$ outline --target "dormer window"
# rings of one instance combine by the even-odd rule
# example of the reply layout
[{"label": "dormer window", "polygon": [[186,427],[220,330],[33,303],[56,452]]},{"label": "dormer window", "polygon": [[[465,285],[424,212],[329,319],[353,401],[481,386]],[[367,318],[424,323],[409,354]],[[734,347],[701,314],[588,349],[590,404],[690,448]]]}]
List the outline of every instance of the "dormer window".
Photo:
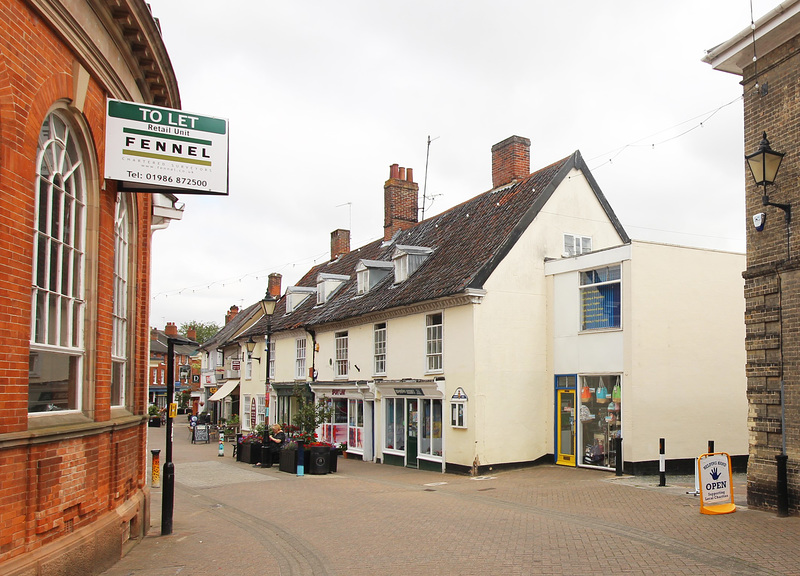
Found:
[{"label": "dormer window", "polygon": [[317,304],[324,304],[330,297],[342,284],[350,279],[350,277],[346,275],[342,275],[325,273],[320,273],[317,277]]},{"label": "dormer window", "polygon": [[361,259],[356,267],[357,281],[357,292],[359,295],[367,293],[371,289],[391,272],[393,268],[392,262],[369,260]]},{"label": "dormer window", "polygon": [[568,234],[564,234],[564,246],[563,257],[570,257],[590,252],[592,251],[592,238],[590,237]]},{"label": "dormer window", "polygon": [[287,288],[286,295],[286,312],[290,313],[297,309],[309,295],[316,293],[318,289],[310,287],[291,286]]},{"label": "dormer window", "polygon": [[415,246],[397,245],[394,253],[392,257],[394,268],[394,279],[395,283],[399,283],[403,282],[415,272],[425,261],[429,257],[433,250],[429,248]]}]

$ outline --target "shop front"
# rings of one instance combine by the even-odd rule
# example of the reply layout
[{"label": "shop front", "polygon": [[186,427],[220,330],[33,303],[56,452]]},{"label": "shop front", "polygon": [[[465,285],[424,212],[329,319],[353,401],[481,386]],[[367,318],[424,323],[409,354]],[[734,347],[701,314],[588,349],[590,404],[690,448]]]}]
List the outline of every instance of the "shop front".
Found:
[{"label": "shop front", "polygon": [[615,447],[617,438],[621,438],[622,430],[622,388],[620,375],[614,374],[602,375],[558,375],[555,379],[555,462],[561,465],[595,467],[607,469],[615,469],[617,456]]},{"label": "shop front", "polygon": [[310,386],[317,400],[324,397],[329,400],[331,408],[330,420],[322,424],[319,434],[322,441],[337,445],[346,445],[346,453],[362,457],[366,461],[374,460],[374,394],[369,384],[365,382],[319,382]]},{"label": "shop front", "polygon": [[435,471],[444,471],[443,407],[443,397],[444,381],[439,382],[384,382],[376,385],[381,394],[381,426],[383,431],[382,446],[383,463]]}]

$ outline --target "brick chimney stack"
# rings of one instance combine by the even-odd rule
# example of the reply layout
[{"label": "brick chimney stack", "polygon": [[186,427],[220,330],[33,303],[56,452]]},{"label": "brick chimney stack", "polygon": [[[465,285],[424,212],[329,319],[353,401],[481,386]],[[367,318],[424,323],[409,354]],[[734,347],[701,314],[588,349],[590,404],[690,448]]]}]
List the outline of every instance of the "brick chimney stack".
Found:
[{"label": "brick chimney stack", "polygon": [[189,328],[188,327],[186,336],[189,340],[196,341],[197,341],[197,336],[196,329],[194,328]]},{"label": "brick chimney stack", "polygon": [[167,322],[166,326],[164,331],[166,335],[170,337],[174,337],[178,336],[178,330],[176,325],[172,322]]},{"label": "brick chimney stack", "polygon": [[518,136],[512,136],[492,146],[492,186],[495,188],[526,177],[530,175],[530,139]]},{"label": "brick chimney stack", "polygon": [[405,230],[418,223],[418,195],[419,187],[417,183],[413,182],[413,169],[400,167],[394,163],[390,168],[390,176],[384,186],[384,203],[385,207],[384,240],[390,240],[398,230]]},{"label": "brick chimney stack", "polygon": [[226,324],[236,317],[239,311],[239,310],[238,306],[234,305],[232,305],[226,314],[225,319],[225,324]]},{"label": "brick chimney stack", "polygon": [[270,273],[268,279],[268,294],[276,298],[280,298],[281,294],[282,275],[278,273]]},{"label": "brick chimney stack", "polygon": [[350,230],[338,229],[331,232],[331,260],[335,260],[340,256],[344,255],[350,252]]}]

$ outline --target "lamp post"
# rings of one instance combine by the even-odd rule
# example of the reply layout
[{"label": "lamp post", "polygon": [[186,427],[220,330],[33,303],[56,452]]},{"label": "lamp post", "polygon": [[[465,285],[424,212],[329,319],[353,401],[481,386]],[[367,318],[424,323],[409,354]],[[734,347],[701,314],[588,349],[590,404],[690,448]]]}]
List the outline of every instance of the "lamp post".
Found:
[{"label": "lamp post", "polygon": [[[787,260],[790,259],[790,234],[791,208],[790,204],[775,203],[770,201],[766,187],[774,183],[777,173],[785,154],[773,151],[767,139],[766,132],[762,132],[762,138],[758,150],[752,154],[746,156],[746,160],[756,184],[764,187],[762,198],[763,205],[776,207],[784,211],[785,215],[787,242]],[[782,306],[781,279],[779,271],[777,277],[777,282],[779,298],[779,309],[780,377],[781,430],[782,438],[781,453],[776,456],[776,472],[777,512],[779,517],[788,517],[788,491],[786,441],[784,390],[784,372]]]},{"label": "lamp post", "polygon": [[[266,364],[265,369],[266,373],[265,380],[265,407],[269,398],[270,376],[270,351],[271,321],[278,299],[267,291],[265,297],[260,302],[262,311],[267,320],[267,326],[265,338],[266,358]],[[262,467],[271,466],[272,451],[269,442],[268,423],[265,413],[265,421],[264,442],[262,443],[261,462]],[[251,337],[247,343],[248,352],[253,351],[249,342],[253,342],[252,346],[254,347],[255,343]]]}]

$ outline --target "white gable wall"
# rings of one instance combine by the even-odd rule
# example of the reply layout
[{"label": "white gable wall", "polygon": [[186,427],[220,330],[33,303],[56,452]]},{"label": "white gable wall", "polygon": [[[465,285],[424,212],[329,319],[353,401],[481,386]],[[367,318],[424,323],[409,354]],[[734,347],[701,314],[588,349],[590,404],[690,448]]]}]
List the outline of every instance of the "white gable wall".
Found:
[{"label": "white gable wall", "polygon": [[594,249],[619,245],[622,241],[580,170],[572,170],[483,286],[487,292],[482,304],[475,307],[476,361],[476,402],[471,404],[471,410],[477,406],[475,424],[479,432],[476,454],[481,464],[534,460],[552,452],[553,407],[553,389],[552,372],[548,367],[547,294],[544,267],[545,258],[560,258],[563,250],[563,233],[591,236]]}]

